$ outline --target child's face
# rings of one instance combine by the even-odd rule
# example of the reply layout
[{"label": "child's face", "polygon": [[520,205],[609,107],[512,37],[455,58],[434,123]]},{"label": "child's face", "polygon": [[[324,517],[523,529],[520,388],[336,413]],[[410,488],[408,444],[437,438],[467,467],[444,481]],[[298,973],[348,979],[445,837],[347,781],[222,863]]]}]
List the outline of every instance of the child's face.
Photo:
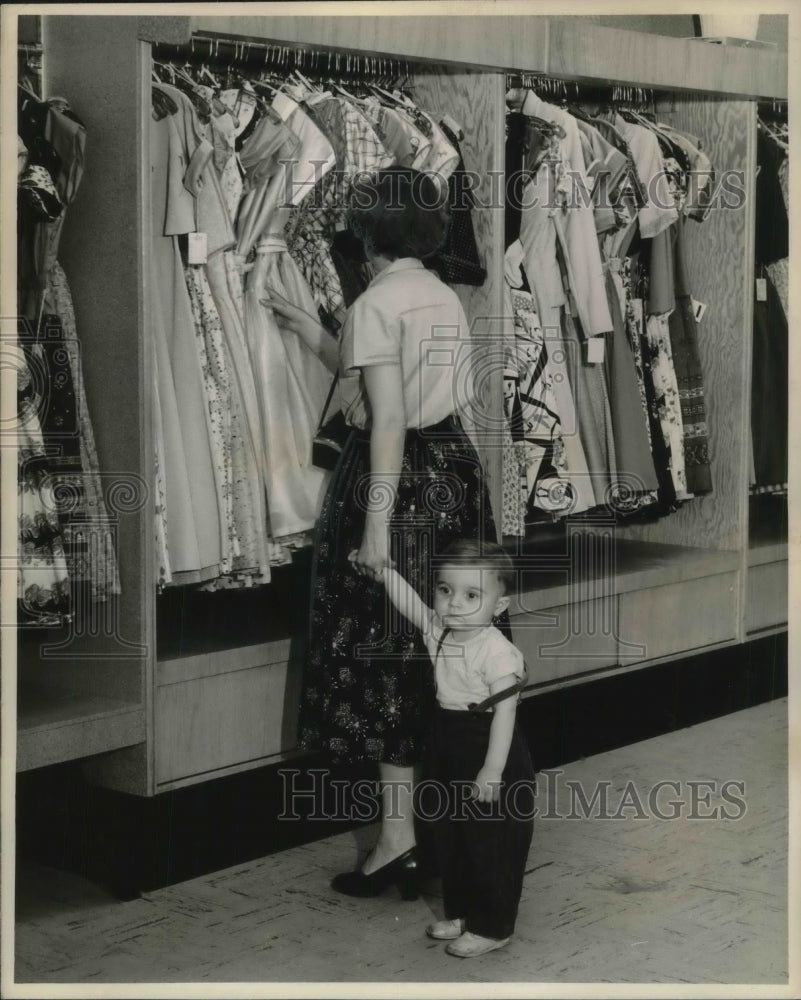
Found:
[{"label": "child's face", "polygon": [[475,630],[490,624],[494,616],[501,613],[509,605],[509,598],[503,594],[503,589],[495,570],[461,566],[445,566],[437,572],[434,599],[434,608],[445,626],[456,632]]}]

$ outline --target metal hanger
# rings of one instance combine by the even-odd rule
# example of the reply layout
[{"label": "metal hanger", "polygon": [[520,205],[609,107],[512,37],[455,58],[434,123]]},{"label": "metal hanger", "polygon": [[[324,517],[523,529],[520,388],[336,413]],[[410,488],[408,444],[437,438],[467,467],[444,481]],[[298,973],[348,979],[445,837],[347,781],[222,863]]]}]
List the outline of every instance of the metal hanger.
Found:
[{"label": "metal hanger", "polygon": [[164,63],[156,61],[153,61],[153,69],[160,69],[165,73],[169,74],[170,78],[170,83],[174,86],[176,82],[176,78],[175,67],[170,63]]},{"label": "metal hanger", "polygon": [[299,69],[295,68],[290,74],[290,77],[294,77],[298,80],[312,93],[319,91],[317,87],[301,73]]},{"label": "metal hanger", "polygon": [[378,84],[371,82],[367,82],[368,88],[376,94],[376,96],[381,98],[390,104],[394,107],[409,107],[408,101],[397,97],[396,95],[388,91]]}]

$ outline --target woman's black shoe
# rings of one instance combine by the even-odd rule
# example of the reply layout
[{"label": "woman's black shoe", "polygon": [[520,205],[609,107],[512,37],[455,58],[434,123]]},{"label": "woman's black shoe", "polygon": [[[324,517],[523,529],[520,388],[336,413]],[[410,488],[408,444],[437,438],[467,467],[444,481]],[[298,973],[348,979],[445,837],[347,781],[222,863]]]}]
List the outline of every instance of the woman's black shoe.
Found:
[{"label": "woman's black shoe", "polygon": [[361,870],[339,874],[331,881],[331,887],[338,892],[354,897],[372,897],[380,894],[393,884],[397,884],[404,900],[414,901],[419,897],[419,873],[416,847],[413,847],[383,866],[369,874],[364,874]]}]

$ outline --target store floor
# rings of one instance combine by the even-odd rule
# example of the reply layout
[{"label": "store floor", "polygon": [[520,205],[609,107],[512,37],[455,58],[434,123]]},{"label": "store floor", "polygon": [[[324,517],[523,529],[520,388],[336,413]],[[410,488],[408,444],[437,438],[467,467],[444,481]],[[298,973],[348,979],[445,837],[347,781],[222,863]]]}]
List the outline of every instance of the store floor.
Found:
[{"label": "store floor", "polygon": [[578,761],[539,778],[537,819],[515,937],[507,948],[472,961],[455,959],[424,935],[424,926],[442,912],[436,881],[415,902],[403,902],[394,888],[377,899],[355,900],[335,894],[328,885],[332,873],[353,867],[372,841],[373,830],[362,828],[120,902],[80,877],[25,863],[17,876],[16,981],[40,983],[225,982],[436,982],[787,983],[787,701],[779,699],[678,731]]}]

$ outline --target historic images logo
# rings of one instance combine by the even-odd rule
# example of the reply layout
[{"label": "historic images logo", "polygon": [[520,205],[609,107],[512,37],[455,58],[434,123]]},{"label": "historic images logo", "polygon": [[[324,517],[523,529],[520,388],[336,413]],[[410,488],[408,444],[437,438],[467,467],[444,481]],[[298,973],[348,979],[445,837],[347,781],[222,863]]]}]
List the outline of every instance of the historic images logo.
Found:
[{"label": "historic images logo", "polygon": [[[517,819],[563,820],[572,821],[688,820],[737,821],[746,815],[745,782],[741,780],[666,778],[642,787],[633,781],[596,780],[590,785],[580,780],[566,778],[562,768],[540,771],[536,782],[522,781],[503,786],[503,794],[491,805],[476,801],[474,783],[468,781],[440,782],[425,779],[414,785],[407,782],[389,783],[387,817],[399,812],[398,803],[411,797],[415,816],[424,821],[477,819],[490,821],[509,814]],[[283,807],[278,819],[286,821],[368,822],[377,820],[381,814],[380,783],[369,779],[350,780],[334,778],[327,768],[304,771],[297,769],[282,769]]]}]

